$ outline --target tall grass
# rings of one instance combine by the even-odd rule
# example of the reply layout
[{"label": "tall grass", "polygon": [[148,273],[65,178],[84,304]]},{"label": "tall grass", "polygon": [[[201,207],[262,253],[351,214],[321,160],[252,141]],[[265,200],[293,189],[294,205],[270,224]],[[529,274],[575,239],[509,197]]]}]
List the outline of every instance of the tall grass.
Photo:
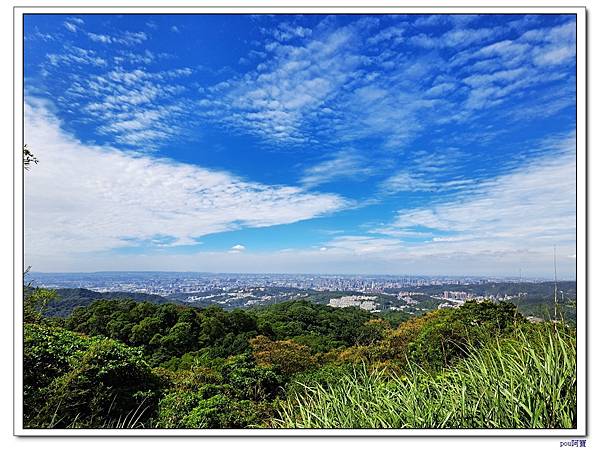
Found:
[{"label": "tall grass", "polygon": [[307,386],[292,398],[281,405],[273,426],[288,428],[576,428],[576,377],[575,336],[565,327],[554,330],[546,324],[533,330],[519,330],[510,338],[494,342],[478,350],[455,367],[436,374],[427,373],[414,363],[408,363],[404,375],[385,374],[381,371],[371,371],[364,366],[345,376],[338,383],[324,387],[320,385]]},{"label": "tall grass", "polygon": [[111,418],[112,403],[108,411],[104,420],[99,421],[81,420],[79,413],[72,419],[67,419],[68,415],[64,413],[62,403],[59,402],[49,420],[45,419],[48,415],[46,411],[42,410],[37,416],[29,421],[25,428],[37,428],[41,429],[64,428],[70,429],[85,428],[114,429],[127,429],[144,428],[148,425],[152,426],[152,420],[143,418],[149,407],[148,405],[144,407],[145,399],[135,408],[131,409],[125,416],[121,415],[115,418]]}]

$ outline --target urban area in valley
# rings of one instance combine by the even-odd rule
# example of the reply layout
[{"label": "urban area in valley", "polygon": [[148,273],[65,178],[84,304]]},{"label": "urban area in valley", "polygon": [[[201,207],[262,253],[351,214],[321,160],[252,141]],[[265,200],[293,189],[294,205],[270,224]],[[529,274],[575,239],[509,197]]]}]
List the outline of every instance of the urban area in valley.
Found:
[{"label": "urban area in valley", "polygon": [[105,272],[83,273],[36,273],[28,274],[28,282],[35,286],[56,289],[64,302],[56,308],[56,315],[68,314],[75,306],[83,305],[100,298],[130,298],[141,301],[169,302],[201,307],[214,305],[226,309],[258,307],[293,300],[306,300],[338,308],[357,307],[374,313],[392,311],[403,311],[409,314],[418,314],[435,309],[458,307],[468,300],[512,301],[533,319],[544,315],[544,311],[554,299],[555,287],[561,303],[571,308],[573,317],[575,310],[576,286],[574,281],[551,282],[538,279],[425,276],[288,274],[249,274],[177,272]]}]

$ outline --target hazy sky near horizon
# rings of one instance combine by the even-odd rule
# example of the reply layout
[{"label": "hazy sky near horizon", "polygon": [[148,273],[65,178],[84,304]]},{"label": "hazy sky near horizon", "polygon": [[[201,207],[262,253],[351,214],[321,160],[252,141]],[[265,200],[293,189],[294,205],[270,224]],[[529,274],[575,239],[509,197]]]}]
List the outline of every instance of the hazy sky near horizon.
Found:
[{"label": "hazy sky near horizon", "polygon": [[36,271],[177,270],[229,272],[297,272],[476,275],[553,276],[553,249],[556,245],[559,278],[575,278],[575,16],[561,15],[80,15],[25,15],[25,141],[41,162],[25,174],[25,263]]}]

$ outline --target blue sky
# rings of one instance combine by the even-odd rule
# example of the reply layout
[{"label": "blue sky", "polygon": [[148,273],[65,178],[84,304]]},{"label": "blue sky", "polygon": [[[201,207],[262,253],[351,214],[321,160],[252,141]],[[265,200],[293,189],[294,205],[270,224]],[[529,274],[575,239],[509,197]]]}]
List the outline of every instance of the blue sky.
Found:
[{"label": "blue sky", "polygon": [[25,137],[41,163],[26,175],[25,261],[38,271],[147,270],[493,275],[552,276],[552,249],[556,245],[561,277],[575,277],[575,17],[565,15],[30,15],[25,17]]}]

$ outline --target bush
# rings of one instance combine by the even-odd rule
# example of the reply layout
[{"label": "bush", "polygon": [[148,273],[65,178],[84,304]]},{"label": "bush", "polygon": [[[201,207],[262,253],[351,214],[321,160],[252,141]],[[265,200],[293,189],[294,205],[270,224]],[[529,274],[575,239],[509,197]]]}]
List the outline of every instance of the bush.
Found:
[{"label": "bush", "polygon": [[316,358],[312,356],[309,347],[300,344],[292,340],[276,341],[272,341],[268,338],[264,336],[258,336],[250,341],[254,358],[259,366],[273,368],[286,376],[308,369],[316,364]]},{"label": "bush", "polygon": [[254,403],[248,400],[235,400],[221,394],[219,394],[205,400],[201,400],[198,404],[186,417],[183,421],[184,428],[243,428],[254,426],[264,421],[265,413],[269,409],[266,405],[258,403]]},{"label": "bush", "polygon": [[203,398],[204,393],[200,391],[199,392],[181,391],[175,391],[169,393],[160,400],[158,411],[158,419],[156,425],[159,428],[184,428],[187,417]]},{"label": "bush", "polygon": [[159,403],[159,416],[156,426],[162,428],[240,428],[255,427],[265,423],[273,414],[273,409],[269,402],[257,402],[245,399],[232,398],[222,391],[222,387],[213,385],[206,385],[195,392],[183,391],[176,391],[168,393]]},{"label": "bush", "polygon": [[511,330],[515,325],[524,321],[513,304],[501,302],[500,303],[467,301],[462,307],[448,310],[439,310],[425,316],[417,335],[413,339],[409,340],[407,348],[410,359],[431,370],[438,370],[450,366],[461,359],[467,356],[472,349],[481,347],[495,338]]},{"label": "bush", "polygon": [[264,400],[271,400],[275,398],[279,392],[282,384],[282,377],[269,367],[261,367],[256,365],[253,359],[248,354],[243,355],[239,355],[228,358],[222,367],[221,372],[228,387],[227,391],[230,397],[259,401]]},{"label": "bush", "polygon": [[266,421],[272,414],[271,402],[276,399],[281,387],[281,377],[269,368],[257,367],[250,355],[245,354],[210,362],[200,359],[196,361],[208,363],[210,367],[192,365],[191,369],[172,371],[163,368],[158,369],[169,382],[169,391],[159,403],[159,417],[156,426],[171,428],[235,428],[255,426]]},{"label": "bush", "polygon": [[337,384],[339,380],[346,376],[353,371],[353,366],[349,364],[339,365],[341,364],[328,364],[321,367],[296,374],[291,379],[286,386],[285,392],[286,398],[294,398],[295,395],[305,391],[306,386],[312,386],[319,385],[323,387],[326,387]]},{"label": "bush", "polygon": [[34,288],[27,286],[24,287],[23,306],[23,319],[24,323],[34,323],[41,322],[44,314],[48,307],[48,304],[58,299],[57,291],[41,288]]},{"label": "bush", "polygon": [[89,338],[61,329],[35,325],[25,326],[24,361],[25,427],[32,428],[99,427],[132,426],[139,425],[153,413],[160,381],[142,357],[141,351],[107,338]]},{"label": "bush", "polygon": [[60,328],[47,327],[39,324],[24,324],[23,372],[24,404],[24,421],[27,426],[39,412],[46,400],[44,390],[53,380],[69,371],[71,366],[70,361],[75,353],[89,346],[89,340],[79,335]]}]

